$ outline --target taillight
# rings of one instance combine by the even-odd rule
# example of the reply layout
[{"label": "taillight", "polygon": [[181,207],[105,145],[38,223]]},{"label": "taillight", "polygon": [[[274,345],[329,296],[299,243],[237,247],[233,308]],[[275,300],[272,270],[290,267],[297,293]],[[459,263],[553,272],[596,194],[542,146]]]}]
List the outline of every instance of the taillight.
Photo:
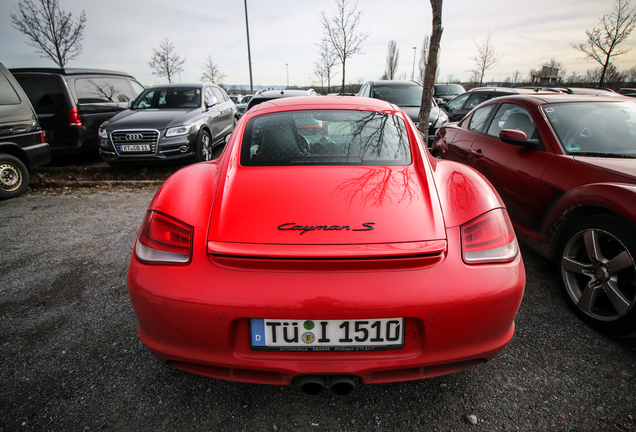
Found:
[{"label": "taillight", "polygon": [[77,107],[72,107],[68,112],[68,116],[70,124],[70,126],[77,127],[81,127],[83,126],[80,118],[79,115]]},{"label": "taillight", "polygon": [[40,132],[41,143],[45,143],[44,133],[45,132],[41,131]]},{"label": "taillight", "polygon": [[461,227],[462,251],[464,261],[470,264],[494,262],[504,262],[511,261],[518,255],[518,246],[512,225],[506,212],[502,209],[495,209],[467,223]]},{"label": "taillight", "polygon": [[181,264],[186,264],[190,262],[192,249],[193,228],[186,224],[163,214],[153,211],[149,211],[145,215],[135,249],[136,256],[140,261],[148,263]]}]

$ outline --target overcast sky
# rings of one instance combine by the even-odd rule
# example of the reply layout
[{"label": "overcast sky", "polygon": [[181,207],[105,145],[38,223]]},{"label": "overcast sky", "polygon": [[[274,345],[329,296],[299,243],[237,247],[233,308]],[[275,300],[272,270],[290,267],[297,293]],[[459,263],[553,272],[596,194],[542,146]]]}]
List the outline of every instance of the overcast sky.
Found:
[{"label": "overcast sky", "polygon": [[[62,9],[77,18],[84,9],[87,19],[82,53],[67,66],[119,70],[132,73],[144,86],[168,81],[154,76],[148,62],[163,38],[168,38],[185,61],[181,82],[199,82],[208,54],[226,76],[224,84],[249,86],[249,79],[244,4],[244,0],[107,0],[59,0]],[[568,74],[575,71],[583,73],[599,64],[581,59],[581,53],[572,48],[571,43],[585,42],[585,30],[598,26],[600,17],[613,11],[614,0],[488,0],[445,0],[444,6],[439,80],[444,81],[450,76],[466,81],[475,65],[473,58],[477,53],[476,44],[483,42],[490,30],[493,45],[502,56],[499,65],[486,72],[486,80],[503,80],[519,70],[525,78],[531,68],[538,68],[552,57],[563,63]],[[322,33],[319,14],[324,10],[329,17],[336,11],[335,0],[247,0],[254,86],[286,85],[288,69],[290,85],[307,86],[312,84],[314,63],[318,57],[318,44]],[[362,46],[362,52],[347,61],[346,83],[378,79],[383,74],[388,41],[397,40],[400,56],[399,73],[411,79],[415,46],[418,58],[424,35],[431,32],[431,2],[424,0],[360,0],[357,8],[363,12],[359,30],[370,34]],[[11,26],[10,13],[15,13],[16,0],[2,0],[0,4],[0,61],[7,67],[54,67],[52,60],[43,58],[25,43],[27,38]],[[615,59],[620,71],[636,66],[636,49]],[[636,46],[636,31],[627,39],[627,45]],[[340,72],[334,80],[341,81]]]}]

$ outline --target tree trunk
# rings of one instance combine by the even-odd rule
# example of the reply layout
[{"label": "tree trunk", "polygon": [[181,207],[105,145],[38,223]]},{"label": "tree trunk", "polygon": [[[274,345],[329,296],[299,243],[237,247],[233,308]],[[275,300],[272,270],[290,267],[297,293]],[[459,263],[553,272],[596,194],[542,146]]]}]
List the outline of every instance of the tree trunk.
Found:
[{"label": "tree trunk", "polygon": [[344,94],[345,92],[345,61],[343,61],[342,64],[342,81],[341,94]]},{"label": "tree trunk", "polygon": [[442,23],[442,6],[443,0],[430,0],[431,4],[433,17],[432,22],[432,32],[430,40],[430,46],[428,56],[428,62],[426,68],[423,93],[419,115],[419,130],[424,136],[424,140],[428,146],[428,140],[429,120],[433,95],[434,84],[437,68],[440,45],[443,30]]}]

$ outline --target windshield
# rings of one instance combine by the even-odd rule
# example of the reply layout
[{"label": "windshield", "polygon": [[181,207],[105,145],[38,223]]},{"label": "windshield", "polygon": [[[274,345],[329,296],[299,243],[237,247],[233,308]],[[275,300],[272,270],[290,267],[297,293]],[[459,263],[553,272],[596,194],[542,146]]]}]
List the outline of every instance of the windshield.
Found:
[{"label": "windshield", "polygon": [[409,144],[405,124],[400,118],[390,114],[375,112],[340,110],[307,110],[268,114],[253,118],[247,123],[242,143],[241,156],[241,164],[245,166],[320,165],[409,165],[411,160]]},{"label": "windshield", "polygon": [[460,85],[456,84],[438,85],[436,83],[435,88],[436,94],[441,96],[444,95],[457,95],[465,93],[464,88]]},{"label": "windshield", "polygon": [[578,155],[615,157],[636,157],[636,103],[624,102],[576,102],[544,105],[543,109],[567,154]]},{"label": "windshield", "polygon": [[201,108],[201,87],[167,87],[165,88],[153,88],[145,90],[134,102],[132,109],[162,109],[185,108]]},{"label": "windshield", "polygon": [[401,107],[419,107],[421,104],[423,87],[419,85],[384,85],[374,87],[372,97],[375,98],[387,101]]}]

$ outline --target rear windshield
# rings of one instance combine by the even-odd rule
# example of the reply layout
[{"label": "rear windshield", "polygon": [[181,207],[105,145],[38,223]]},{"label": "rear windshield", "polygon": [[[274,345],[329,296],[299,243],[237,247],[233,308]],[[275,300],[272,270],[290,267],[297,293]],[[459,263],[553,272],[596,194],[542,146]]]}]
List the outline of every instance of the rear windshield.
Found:
[{"label": "rear windshield", "polygon": [[36,75],[24,75],[16,74],[15,77],[26,94],[35,110],[38,115],[58,113],[65,116],[70,107],[58,76]]},{"label": "rear windshield", "polygon": [[245,166],[325,165],[408,165],[411,161],[411,154],[405,125],[402,119],[391,114],[365,111],[335,110],[307,110],[268,114],[253,118],[247,123],[242,143],[241,154],[241,164]]},{"label": "rear windshield", "polygon": [[440,85],[436,84],[435,86],[435,90],[438,95],[457,95],[462,94],[465,92],[464,88],[460,85],[456,84],[452,84]]}]

